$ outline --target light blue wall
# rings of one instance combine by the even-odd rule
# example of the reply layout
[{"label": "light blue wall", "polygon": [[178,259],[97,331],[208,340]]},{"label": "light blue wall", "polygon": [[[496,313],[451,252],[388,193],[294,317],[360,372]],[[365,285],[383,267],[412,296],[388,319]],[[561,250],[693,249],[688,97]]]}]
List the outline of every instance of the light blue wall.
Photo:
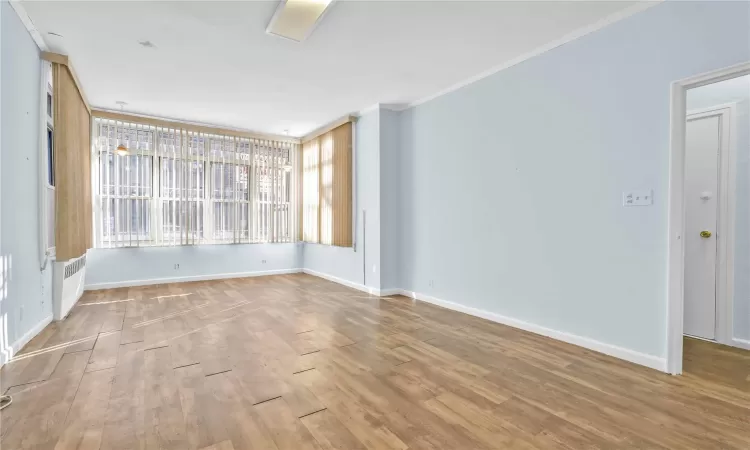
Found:
[{"label": "light blue wall", "polygon": [[401,288],[400,269],[400,230],[401,226],[400,217],[401,178],[399,161],[400,157],[400,113],[385,109],[380,109],[380,167],[389,169],[380,171],[381,213],[381,289],[392,289]]},{"label": "light blue wall", "polygon": [[51,298],[51,263],[43,273],[40,268],[38,197],[39,173],[40,98],[41,68],[40,51],[8,2],[2,1],[0,5],[0,104],[0,251],[0,263],[3,267],[0,294],[0,329],[7,323],[7,330],[0,330],[0,338],[3,349],[20,338],[41,321],[52,315]]},{"label": "light blue wall", "polygon": [[[402,234],[401,238],[402,288],[660,357],[665,356],[666,328],[667,198],[668,176],[669,98],[671,81],[750,60],[750,2],[666,2],[451,93],[401,113]],[[654,188],[654,205],[646,207],[623,208],[622,191]]]},{"label": "light blue wall", "polygon": [[[356,249],[312,244],[304,244],[304,268],[312,270],[376,289],[380,289],[381,285],[380,170],[380,108],[361,116],[355,126],[355,186],[357,220],[356,233]],[[366,211],[366,221],[363,221],[363,210]],[[363,233],[363,226],[366,226],[366,233]],[[367,259],[363,265],[363,258]]]},{"label": "light blue wall", "polygon": [[733,87],[731,91],[718,84],[705,86],[688,91],[687,96],[687,110],[696,110],[736,102],[737,145],[735,156],[735,208],[734,289],[734,322],[733,337],[750,341],[750,75],[743,78],[747,81],[736,86],[734,81],[720,83],[726,85],[730,82]]},{"label": "light blue wall", "polygon": [[[276,243],[272,244],[205,245],[195,246],[155,247],[108,249],[92,249],[88,251],[87,261],[86,286],[107,285],[137,281],[150,281],[186,277],[206,277],[214,275],[241,274],[255,272],[297,269],[301,267],[301,244]],[[179,269],[175,269],[175,264],[179,264]]]}]

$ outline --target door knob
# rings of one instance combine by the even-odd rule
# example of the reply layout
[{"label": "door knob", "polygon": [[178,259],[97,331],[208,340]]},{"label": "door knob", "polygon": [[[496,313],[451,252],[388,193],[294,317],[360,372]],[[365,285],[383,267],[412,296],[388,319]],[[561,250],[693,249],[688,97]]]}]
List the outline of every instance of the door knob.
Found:
[{"label": "door knob", "polygon": [[700,236],[703,238],[710,238],[712,235],[713,234],[709,231],[705,230],[700,232]]}]

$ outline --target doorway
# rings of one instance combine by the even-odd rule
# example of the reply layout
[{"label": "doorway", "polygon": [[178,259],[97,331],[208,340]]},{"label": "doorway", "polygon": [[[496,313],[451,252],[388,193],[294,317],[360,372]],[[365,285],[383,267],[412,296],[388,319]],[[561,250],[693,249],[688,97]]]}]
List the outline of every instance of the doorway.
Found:
[{"label": "doorway", "polygon": [[[671,112],[669,202],[667,372],[680,375],[683,369],[683,341],[685,334],[707,340],[706,344],[719,343],[750,349],[750,315],[750,206],[750,83],[750,62],[726,68],[672,83]],[[732,85],[742,98],[724,96]],[[744,135],[736,129],[739,122],[748,127]],[[745,140],[738,142],[737,135],[743,135]],[[738,91],[736,86],[748,86]]]}]

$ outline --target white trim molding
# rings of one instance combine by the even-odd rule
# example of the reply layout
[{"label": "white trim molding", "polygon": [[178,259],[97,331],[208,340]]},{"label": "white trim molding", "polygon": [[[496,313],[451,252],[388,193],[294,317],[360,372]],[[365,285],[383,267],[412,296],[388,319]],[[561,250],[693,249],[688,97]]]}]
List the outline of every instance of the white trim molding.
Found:
[{"label": "white trim molding", "polygon": [[388,289],[381,289],[380,292],[380,296],[384,297],[386,296],[399,295],[403,295],[404,290],[399,288],[392,288]]},{"label": "white trim molding", "polygon": [[660,3],[665,0],[647,0],[645,1],[640,1],[633,5],[611,14],[596,22],[577,29],[560,38],[532,50],[513,59],[451,86],[433,94],[410,103],[401,109],[406,109],[417,106],[444,95],[457,90],[523,62],[547,52],[586,35],[592,33],[626,18],[643,11]]},{"label": "white trim molding", "polygon": [[747,340],[738,338],[734,338],[732,341],[731,345],[742,349],[750,350],[750,340]]},{"label": "white trim molding", "polygon": [[676,81],[671,84],[669,169],[668,198],[668,214],[667,309],[667,372],[673,374],[681,374],[683,363],[684,303],[684,266],[685,244],[683,240],[685,220],[684,188],[685,166],[685,140],[687,111],[686,104],[687,90],[748,74],[750,74],[750,61],[725,68]]},{"label": "white trim molding", "polygon": [[410,291],[402,290],[402,295],[417,300],[485,319],[498,323],[527,331],[598,352],[660,371],[666,372],[667,366],[665,358],[639,352],[570,333],[549,328],[539,325],[487,311],[440,299],[427,295]]},{"label": "white trim molding", "polygon": [[53,316],[49,315],[39,322],[22,336],[14,342],[7,348],[2,350],[0,353],[0,367],[1,367],[13,358],[17,352],[21,350],[26,344],[36,336],[48,325],[53,321]]},{"label": "white trim molding", "polygon": [[530,332],[575,345],[663,372],[667,371],[666,358],[640,352],[569,333],[549,328],[491,312],[444,300],[417,292],[400,289],[386,289],[380,290],[368,287],[361,284],[310,269],[304,268],[303,273],[315,276],[361,291],[377,296],[402,295],[411,299],[421,301],[455,311],[460,312]]},{"label": "white trim molding", "polygon": [[211,274],[205,275],[161,278],[138,280],[130,280],[114,282],[89,284],[85,285],[84,290],[86,291],[108,289],[124,287],[129,287],[144,286],[160,284],[202,281],[265,276],[299,273],[301,273],[303,269],[295,268],[290,269],[285,269],[262,271]]},{"label": "white trim molding", "polygon": [[38,47],[42,52],[48,51],[48,48],[41,34],[36,27],[23,6],[20,1],[10,0],[10,5],[14,10],[23,24]]},{"label": "white trim molding", "polygon": [[325,273],[306,268],[301,271],[307,274],[321,278],[370,294],[376,296],[381,296],[381,290],[367,286]]}]

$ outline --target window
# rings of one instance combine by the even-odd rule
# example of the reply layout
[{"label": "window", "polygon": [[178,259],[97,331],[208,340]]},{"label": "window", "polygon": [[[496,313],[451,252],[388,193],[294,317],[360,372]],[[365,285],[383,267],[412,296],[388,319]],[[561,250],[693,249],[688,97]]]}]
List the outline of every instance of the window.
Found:
[{"label": "window", "polygon": [[52,126],[48,125],[46,136],[47,152],[47,181],[48,185],[54,187],[55,185],[54,158],[54,136]]},{"label": "window", "polygon": [[47,256],[55,255],[55,227],[56,219],[55,198],[56,194],[55,187],[55,157],[54,124],[53,83],[53,75],[52,66],[48,61],[43,61],[41,70],[42,90],[45,94],[41,102],[41,113],[42,147],[40,151],[40,188],[39,192],[40,212],[40,219],[43,224],[40,231],[42,266],[46,264]]},{"label": "window", "polygon": [[298,144],[210,134],[96,118],[94,129],[94,150],[99,162],[99,169],[95,183],[100,187],[94,204],[99,226],[95,246],[102,247],[154,246],[231,243],[292,242],[297,240],[298,218],[293,209],[297,181],[293,169],[299,149]]},{"label": "window", "polygon": [[352,165],[353,159],[352,144],[352,122],[347,122],[304,143],[302,152],[303,170],[303,239],[307,242],[346,247],[353,246]]}]

